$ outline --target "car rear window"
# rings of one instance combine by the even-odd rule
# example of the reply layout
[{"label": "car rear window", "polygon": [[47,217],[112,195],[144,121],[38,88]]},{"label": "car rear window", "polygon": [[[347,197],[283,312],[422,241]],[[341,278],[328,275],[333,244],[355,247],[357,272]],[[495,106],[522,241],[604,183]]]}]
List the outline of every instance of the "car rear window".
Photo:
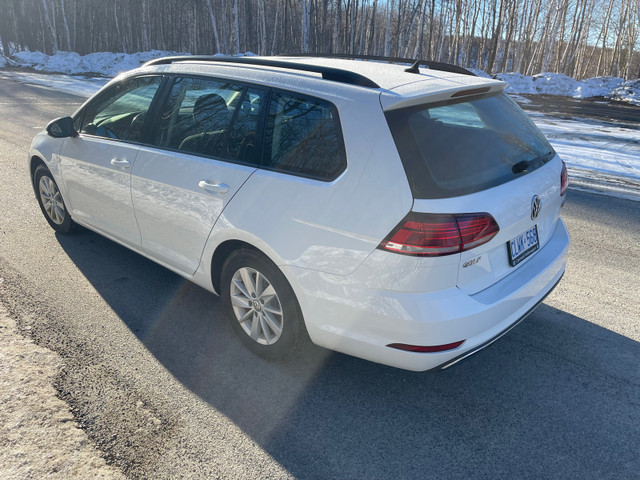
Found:
[{"label": "car rear window", "polygon": [[537,169],[551,159],[555,153],[547,140],[519,106],[504,93],[459,101],[423,105],[386,112],[386,116],[415,198],[443,198],[473,193],[502,184]]}]

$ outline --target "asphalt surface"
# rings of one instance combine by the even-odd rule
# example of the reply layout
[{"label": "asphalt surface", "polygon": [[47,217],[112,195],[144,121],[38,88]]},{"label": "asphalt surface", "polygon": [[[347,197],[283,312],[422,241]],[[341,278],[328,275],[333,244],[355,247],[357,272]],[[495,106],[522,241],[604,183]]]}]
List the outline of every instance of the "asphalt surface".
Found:
[{"label": "asphalt surface", "polygon": [[3,79],[0,73],[0,301],[37,343],[58,352],[66,363],[55,387],[106,459],[131,478],[299,478],[379,479],[400,478],[557,478],[606,479],[637,478],[640,461],[640,203],[569,190],[564,216],[572,235],[569,266],[561,285],[527,320],[491,347],[441,373],[411,373],[312,347],[305,357],[289,363],[267,363],[245,350],[223,318],[218,298],[120,246],[86,230],[75,236],[55,235],[41,215],[28,180],[26,154],[31,137],[50,119],[74,111],[81,98]]},{"label": "asphalt surface", "polygon": [[640,107],[622,102],[614,102],[598,97],[583,99],[546,95],[519,95],[527,100],[520,104],[524,109],[569,119],[576,118],[586,119],[622,127],[637,128],[640,123]]}]

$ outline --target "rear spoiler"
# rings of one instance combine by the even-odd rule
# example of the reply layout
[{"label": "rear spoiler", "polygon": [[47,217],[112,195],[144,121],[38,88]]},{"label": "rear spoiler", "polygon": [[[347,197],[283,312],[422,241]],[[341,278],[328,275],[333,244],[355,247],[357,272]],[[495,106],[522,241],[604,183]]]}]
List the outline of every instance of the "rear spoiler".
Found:
[{"label": "rear spoiler", "polygon": [[470,81],[462,85],[456,79],[430,78],[423,81],[410,83],[381,93],[380,99],[383,109],[387,111],[425,104],[447,102],[455,102],[462,99],[498,93],[502,92],[508,85],[506,82],[477,77],[467,77]]}]

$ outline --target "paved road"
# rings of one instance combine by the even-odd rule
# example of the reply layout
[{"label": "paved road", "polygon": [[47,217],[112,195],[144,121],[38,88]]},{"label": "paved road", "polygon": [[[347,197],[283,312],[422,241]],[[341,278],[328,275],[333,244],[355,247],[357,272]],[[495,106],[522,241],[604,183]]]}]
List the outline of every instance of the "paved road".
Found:
[{"label": "paved road", "polygon": [[38,343],[61,353],[66,365],[56,385],[61,395],[107,459],[133,478],[433,478],[560,478],[603,479],[638,478],[640,459],[640,203],[570,191],[564,215],[573,237],[569,267],[561,285],[529,319],[493,346],[442,373],[410,373],[317,349],[293,364],[268,363],[254,357],[243,348],[221,316],[219,299],[151,262],[89,231],[70,237],[55,235],[41,216],[26,176],[25,155],[31,136],[51,118],[73,111],[80,101],[72,96],[0,79],[0,206],[0,299]]},{"label": "paved road", "polygon": [[623,127],[637,128],[640,123],[640,107],[622,102],[613,102],[600,98],[578,99],[566,97],[546,95],[519,95],[527,100],[519,102],[524,109],[564,118],[582,118]]}]

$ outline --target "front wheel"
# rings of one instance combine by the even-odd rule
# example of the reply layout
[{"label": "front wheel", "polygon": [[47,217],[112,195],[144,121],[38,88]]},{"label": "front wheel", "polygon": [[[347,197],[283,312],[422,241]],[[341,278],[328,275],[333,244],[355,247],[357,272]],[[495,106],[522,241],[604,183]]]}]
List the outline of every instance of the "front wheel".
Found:
[{"label": "front wheel", "polygon": [[223,308],[235,332],[250,350],[265,358],[285,358],[296,352],[308,337],[298,302],[291,287],[281,271],[267,258],[255,251],[248,249],[242,249],[230,254],[223,267],[221,278]]},{"label": "front wheel", "polygon": [[62,195],[51,173],[43,164],[35,169],[33,180],[36,196],[42,212],[50,226],[56,231],[62,233],[69,233],[74,229],[75,224],[72,220],[64,202]]}]

